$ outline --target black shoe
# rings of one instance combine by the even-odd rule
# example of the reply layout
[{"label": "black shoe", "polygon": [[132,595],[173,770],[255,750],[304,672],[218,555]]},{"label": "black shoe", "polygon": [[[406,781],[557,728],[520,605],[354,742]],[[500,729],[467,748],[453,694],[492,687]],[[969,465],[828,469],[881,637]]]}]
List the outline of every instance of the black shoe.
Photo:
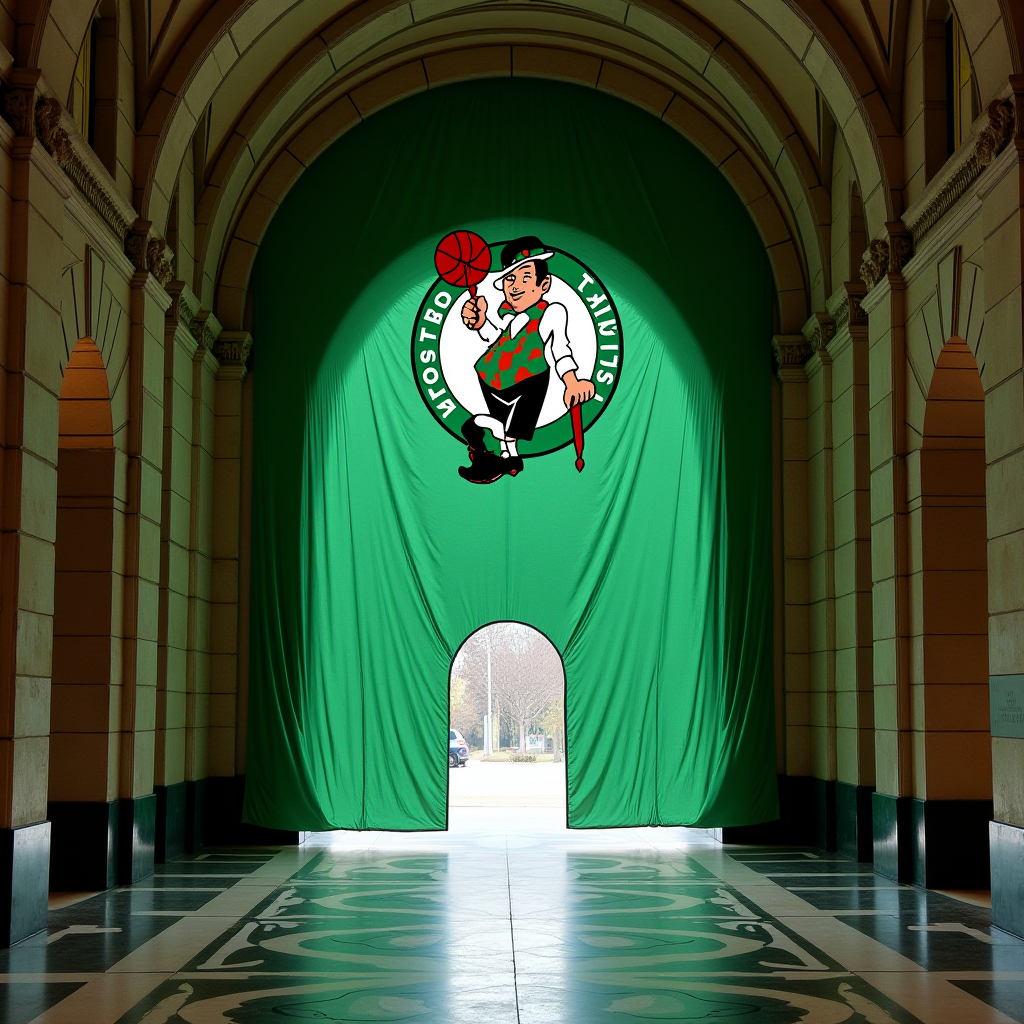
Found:
[{"label": "black shoe", "polygon": [[471,418],[462,425],[461,432],[467,443],[471,451],[486,449],[484,429]]},{"label": "black shoe", "polygon": [[458,473],[464,479],[470,482],[481,484],[493,483],[501,477],[506,471],[504,463],[508,461],[498,457],[486,449],[470,449],[471,465],[467,467],[462,466],[458,467]]},{"label": "black shoe", "polygon": [[519,473],[523,471],[524,466],[524,462],[521,456],[516,455],[505,458],[501,460],[505,467],[505,472],[514,477]]}]

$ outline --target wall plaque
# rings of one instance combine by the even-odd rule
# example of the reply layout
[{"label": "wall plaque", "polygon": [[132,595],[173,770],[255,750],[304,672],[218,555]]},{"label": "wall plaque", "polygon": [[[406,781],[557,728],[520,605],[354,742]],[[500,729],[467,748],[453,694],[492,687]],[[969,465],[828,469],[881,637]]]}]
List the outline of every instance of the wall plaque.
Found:
[{"label": "wall plaque", "polygon": [[1003,737],[1024,738],[1024,675],[1019,674],[999,675],[990,677],[990,719],[992,736]]}]

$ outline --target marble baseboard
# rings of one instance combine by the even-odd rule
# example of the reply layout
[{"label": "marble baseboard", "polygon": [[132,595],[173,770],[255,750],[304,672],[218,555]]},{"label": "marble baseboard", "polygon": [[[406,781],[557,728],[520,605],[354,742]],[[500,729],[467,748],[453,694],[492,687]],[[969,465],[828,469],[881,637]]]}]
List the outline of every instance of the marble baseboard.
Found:
[{"label": "marble baseboard", "polygon": [[165,863],[182,855],[187,851],[186,834],[187,784],[183,782],[175,784],[155,787],[156,807],[154,859],[156,863]]},{"label": "marble baseboard", "polygon": [[912,829],[911,798],[894,796],[873,792],[872,797],[872,834],[874,870],[895,881],[908,883],[913,880]]},{"label": "marble baseboard", "polygon": [[840,853],[860,862],[869,862],[873,861],[872,796],[875,787],[837,782],[835,788],[836,830],[836,847]]},{"label": "marble baseboard", "polygon": [[872,794],[872,821],[875,870],[895,881],[942,889],[987,889],[989,884],[989,852],[988,823],[992,813],[991,801],[927,800],[876,793]]},{"label": "marble baseboard", "polygon": [[51,834],[51,824],[47,821],[16,828],[0,829],[0,946],[6,947],[46,928]]},{"label": "marble baseboard", "polygon": [[55,802],[48,805],[48,815],[52,825],[49,878],[49,888],[54,891],[97,891],[133,882],[152,874],[154,866],[157,796],[150,794],[142,797],[106,802]]},{"label": "marble baseboard", "polygon": [[989,834],[991,877],[992,922],[999,927],[1016,935],[1024,937],[1024,828],[997,821],[989,821]]},{"label": "marble baseboard", "polygon": [[911,803],[913,835],[913,882],[923,887],[937,889],[988,889],[990,885],[989,823],[993,813],[992,801],[970,800],[919,800],[915,798]]},{"label": "marble baseboard", "polygon": [[155,856],[156,817],[158,800],[155,793],[140,797],[120,800],[118,846],[118,884],[131,884],[153,873]]}]

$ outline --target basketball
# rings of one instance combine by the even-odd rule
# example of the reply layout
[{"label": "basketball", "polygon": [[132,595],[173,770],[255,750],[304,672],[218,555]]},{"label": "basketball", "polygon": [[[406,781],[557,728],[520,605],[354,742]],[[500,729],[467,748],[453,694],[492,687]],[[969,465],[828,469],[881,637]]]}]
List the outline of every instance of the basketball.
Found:
[{"label": "basketball", "polygon": [[489,246],[481,236],[468,230],[457,230],[445,236],[438,245],[435,252],[435,265],[438,275],[448,284],[459,287],[473,288],[482,281],[491,270],[491,256]]}]

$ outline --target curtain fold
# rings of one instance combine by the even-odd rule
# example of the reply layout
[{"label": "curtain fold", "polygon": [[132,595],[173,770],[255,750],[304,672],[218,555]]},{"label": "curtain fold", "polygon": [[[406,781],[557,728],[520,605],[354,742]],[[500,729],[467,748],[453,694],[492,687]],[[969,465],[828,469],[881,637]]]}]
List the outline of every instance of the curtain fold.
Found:
[{"label": "curtain fold", "polygon": [[[438,829],[446,827],[448,677],[451,659],[466,636],[487,622],[516,619],[543,631],[565,660],[569,824],[580,827],[662,824],[734,825],[777,816],[772,686],[770,392],[771,281],[762,243],[739,199],[710,163],[674,131],[642,111],[601,93],[547,81],[497,80],[444,87],[378,113],[335,143],[301,177],[269,226],[254,272],[255,404],[250,715],[245,813],[248,821],[280,828]],[[622,327],[622,370],[614,397],[586,438],[586,469],[577,474],[571,448],[527,460],[522,475],[477,487],[456,475],[467,450],[439,427],[420,398],[410,365],[410,342],[419,304],[434,280],[433,249],[444,233],[464,226],[493,242],[531,233],[591,266],[616,300]],[[467,125],[480,141],[466,149]]]}]

